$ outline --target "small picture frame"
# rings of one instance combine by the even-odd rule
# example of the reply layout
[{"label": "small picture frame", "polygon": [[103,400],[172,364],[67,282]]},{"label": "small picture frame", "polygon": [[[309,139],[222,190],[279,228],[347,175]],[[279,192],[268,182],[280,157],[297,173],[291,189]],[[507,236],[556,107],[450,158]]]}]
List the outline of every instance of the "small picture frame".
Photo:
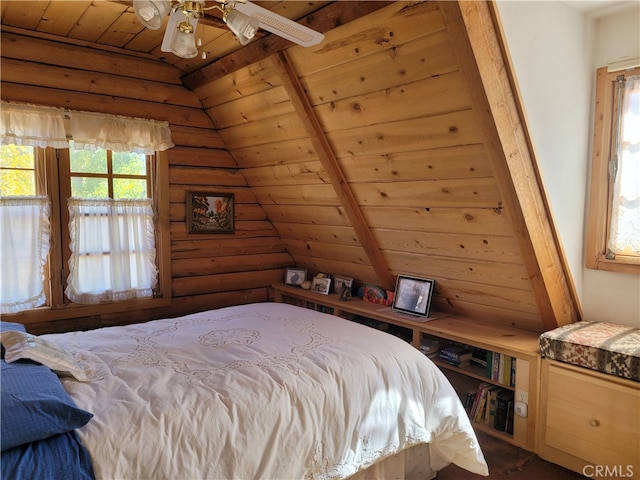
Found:
[{"label": "small picture frame", "polygon": [[307,270],[305,269],[291,268],[287,268],[285,275],[285,284],[287,285],[299,287],[306,281],[307,274]]},{"label": "small picture frame", "polygon": [[234,193],[213,192],[199,192],[187,191],[186,208],[186,220],[188,233],[209,234],[230,233],[234,233],[235,229],[234,221],[235,211],[235,197]]},{"label": "small picture frame", "polygon": [[342,293],[345,287],[351,291],[353,284],[353,278],[335,276],[334,279],[334,291],[339,294],[343,294]]},{"label": "small picture frame", "polygon": [[435,281],[430,279],[426,279],[400,274],[397,279],[396,288],[392,308],[393,310],[425,318],[429,317],[429,314]]},{"label": "small picture frame", "polygon": [[343,284],[342,290],[341,290],[339,299],[342,301],[346,301],[350,300],[351,296],[352,296],[351,287],[345,286]]},{"label": "small picture frame", "polygon": [[311,291],[322,294],[327,295],[329,294],[331,283],[331,278],[327,278],[315,276],[313,280],[311,288]]}]

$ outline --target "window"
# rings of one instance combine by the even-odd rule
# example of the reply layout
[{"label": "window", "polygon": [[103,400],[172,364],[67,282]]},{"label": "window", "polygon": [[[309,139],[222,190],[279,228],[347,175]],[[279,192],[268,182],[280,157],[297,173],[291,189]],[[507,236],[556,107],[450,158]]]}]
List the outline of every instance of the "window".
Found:
[{"label": "window", "polygon": [[1,147],[0,170],[0,314],[13,313],[42,305],[46,302],[45,281],[44,275],[50,242],[50,202],[37,179],[37,164],[34,147],[10,145]]},{"label": "window", "polygon": [[[173,146],[168,123],[86,112],[64,111],[58,108],[3,102],[0,111],[0,218],[3,227],[0,233],[1,256],[21,264],[29,287],[39,291],[33,296],[31,290],[15,293],[26,303],[12,302],[10,310],[5,309],[5,300],[12,300],[15,273],[1,265],[0,302],[3,313],[13,313],[13,321],[28,323],[107,314],[169,305],[171,298],[168,198],[168,158],[165,151]],[[33,262],[27,266],[26,257]]]},{"label": "window", "polygon": [[640,273],[640,67],[622,72],[610,72],[604,67],[597,70],[594,138],[586,246],[586,268],[631,273]]},{"label": "window", "polygon": [[66,300],[86,304],[149,297],[153,296],[156,284],[154,218],[151,188],[150,157],[143,154],[124,152],[114,152],[100,148],[93,150],[77,150],[72,140],[69,148],[61,155],[59,165],[61,198],[67,199],[68,210],[62,213],[63,244],[68,242],[68,248],[63,249],[63,265],[66,281]]},{"label": "window", "polygon": [[[159,177],[166,168],[158,168],[153,156],[134,153],[118,153],[99,148],[94,151],[76,149],[71,141],[69,150],[10,145],[0,145],[0,195],[4,201],[20,199],[22,203],[35,198],[43,199],[48,210],[34,210],[32,203],[29,213],[34,217],[51,221],[51,247],[44,259],[43,275],[35,280],[42,292],[35,303],[31,296],[27,308],[44,307],[55,308],[59,315],[61,309],[72,308],[77,316],[79,304],[92,304],[94,313],[98,302],[108,313],[133,308],[113,304],[126,300],[137,301],[136,309],[157,306],[159,297],[169,298],[166,269],[170,261],[166,257],[167,227],[161,228],[156,221],[167,206],[157,204],[159,196],[155,186],[164,184],[168,179]],[[27,246],[26,238],[36,239],[31,251],[38,248],[36,232],[27,232],[22,221],[15,246]],[[10,216],[15,223],[16,207],[3,205],[3,221]],[[28,273],[23,277],[33,280],[34,265],[23,265]],[[8,242],[2,242],[2,254],[15,257],[8,249]],[[37,311],[15,313],[28,316],[37,315]],[[144,241],[150,228],[152,243]],[[149,263],[149,248],[153,250],[153,262]],[[25,296],[24,288],[15,295]],[[9,299],[5,293],[2,304]],[[9,308],[5,313],[15,312]]]}]

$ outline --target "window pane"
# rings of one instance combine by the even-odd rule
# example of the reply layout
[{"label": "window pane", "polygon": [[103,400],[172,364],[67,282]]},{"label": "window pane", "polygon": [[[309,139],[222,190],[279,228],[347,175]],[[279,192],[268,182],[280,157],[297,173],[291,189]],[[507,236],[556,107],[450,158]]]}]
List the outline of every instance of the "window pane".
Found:
[{"label": "window pane", "polygon": [[0,148],[0,167],[5,168],[15,168],[34,169],[34,152],[33,147],[12,145],[2,145]]},{"label": "window pane", "polygon": [[113,170],[113,174],[140,175],[146,175],[146,156],[143,154],[139,154],[127,152],[112,152]]},{"label": "window pane", "polygon": [[147,182],[143,179],[114,179],[113,183],[114,199],[141,199],[148,198],[147,191]]},{"label": "window pane", "polygon": [[609,251],[615,254],[640,256],[640,190],[640,76],[632,76],[618,83],[620,96],[622,100],[620,109],[618,113],[620,121],[616,138],[617,151],[614,152],[614,158],[617,169],[614,180],[611,210],[610,232],[608,246]]},{"label": "window pane", "polygon": [[0,195],[5,196],[27,196],[36,195],[34,150],[33,147],[10,145],[0,146]]},{"label": "window pane", "polygon": [[107,173],[107,154],[106,150],[99,148],[95,151],[85,150],[77,150],[73,147],[73,143],[71,140],[69,152],[70,156],[70,171],[76,173]]},{"label": "window pane", "polygon": [[108,198],[108,180],[105,178],[77,177],[71,177],[71,195],[75,198]]},{"label": "window pane", "polygon": [[0,170],[0,196],[31,196],[36,195],[35,182],[35,175],[33,170],[4,170]]}]

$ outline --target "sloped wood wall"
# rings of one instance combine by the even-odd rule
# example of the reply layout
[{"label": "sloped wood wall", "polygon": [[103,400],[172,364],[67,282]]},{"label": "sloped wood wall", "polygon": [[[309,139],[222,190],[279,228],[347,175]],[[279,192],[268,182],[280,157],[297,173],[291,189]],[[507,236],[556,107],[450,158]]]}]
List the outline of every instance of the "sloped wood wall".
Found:
[{"label": "sloped wood wall", "polygon": [[[278,54],[262,54],[283,43],[270,37],[252,43],[232,56],[181,77],[178,69],[143,54],[132,56],[94,45],[59,43],[49,35],[28,36],[17,29],[2,29],[2,99],[170,121],[176,147],[169,152],[171,249],[173,306],[161,311],[137,313],[135,317],[173,315],[226,305],[268,299],[268,285],[282,280],[285,267],[295,265],[317,272],[346,276],[392,289],[395,277],[402,273],[436,279],[434,309],[540,331],[580,319],[579,309],[553,228],[518,102],[517,94],[489,2],[329,2],[305,21],[325,33],[325,41],[312,49],[293,46]],[[227,236],[185,234],[185,191],[211,189],[235,192],[237,201],[236,234]]]},{"label": "sloped wood wall", "polygon": [[[182,86],[179,70],[156,61],[20,35],[6,31],[2,33],[1,90],[2,100],[55,106],[75,110],[82,110],[169,121],[175,147],[169,151],[169,208],[173,305],[161,311],[145,311],[85,320],[88,326],[126,321],[177,315],[206,309],[268,299],[268,285],[282,280],[284,267],[294,263],[237,166],[235,160],[230,156],[195,94]],[[185,198],[188,190],[234,192],[236,200],[236,230],[234,235],[187,235],[185,219]]]},{"label": "sloped wood wall", "polygon": [[[435,309],[481,318],[539,331],[577,319],[558,256],[536,257],[530,234],[554,247],[554,237],[542,221],[529,225],[520,218],[526,213],[511,182],[497,127],[491,116],[460,9],[455,2],[393,2],[382,9],[326,33],[325,42],[311,49],[297,47],[216,79],[203,68],[193,86],[223,140],[298,266],[391,287],[395,276],[402,273],[436,279]],[[537,185],[532,203],[545,208]],[[556,258],[555,272],[538,262]],[[543,232],[528,232],[539,227]]]}]

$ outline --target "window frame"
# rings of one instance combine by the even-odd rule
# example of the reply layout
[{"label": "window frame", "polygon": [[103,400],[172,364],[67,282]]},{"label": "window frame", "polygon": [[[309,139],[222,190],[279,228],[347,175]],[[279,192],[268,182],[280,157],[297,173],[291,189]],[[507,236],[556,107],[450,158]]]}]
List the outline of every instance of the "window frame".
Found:
[{"label": "window frame", "polygon": [[[586,268],[625,273],[640,274],[640,257],[620,255],[616,255],[614,259],[607,257],[607,242],[611,217],[611,191],[614,186],[609,174],[609,163],[613,146],[613,131],[615,104],[615,88],[616,78],[623,73],[619,71],[609,72],[607,66],[597,69],[595,103],[591,174],[586,234],[585,259]],[[640,67],[635,67],[624,72],[628,76],[640,75]]]},{"label": "window frame", "polygon": [[69,149],[39,148],[35,147],[36,175],[36,184],[42,193],[49,196],[51,203],[51,244],[48,261],[45,270],[45,290],[47,297],[47,305],[6,315],[9,320],[25,324],[48,322],[97,315],[117,314],[128,311],[165,307],[172,303],[170,255],[169,187],[168,152],[155,152],[155,158],[148,162],[150,166],[151,183],[155,186],[153,197],[156,216],[155,225],[156,259],[158,274],[156,293],[153,298],[134,299],[117,302],[106,302],[89,305],[77,304],[69,301],[64,294],[65,280],[68,274],[68,267],[65,262],[69,257],[69,252],[62,251],[69,241],[63,242],[63,236],[68,233],[68,226],[63,224],[69,217],[68,208],[64,196],[65,189],[64,184],[70,185],[70,177],[65,178],[64,168],[60,168],[65,159],[68,165]]}]

